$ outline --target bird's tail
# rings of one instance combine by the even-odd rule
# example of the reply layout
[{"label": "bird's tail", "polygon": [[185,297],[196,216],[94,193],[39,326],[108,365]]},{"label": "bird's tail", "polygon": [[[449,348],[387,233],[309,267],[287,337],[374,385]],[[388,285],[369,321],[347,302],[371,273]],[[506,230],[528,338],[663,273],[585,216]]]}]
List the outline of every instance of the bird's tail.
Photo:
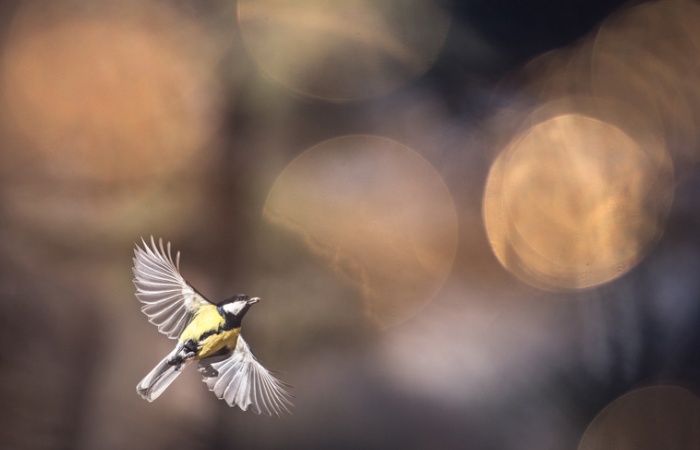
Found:
[{"label": "bird's tail", "polygon": [[163,391],[178,377],[184,368],[191,360],[186,360],[182,358],[181,353],[182,349],[179,345],[173,352],[168,355],[151,371],[143,378],[136,388],[139,395],[146,400],[151,402],[160,396]]}]

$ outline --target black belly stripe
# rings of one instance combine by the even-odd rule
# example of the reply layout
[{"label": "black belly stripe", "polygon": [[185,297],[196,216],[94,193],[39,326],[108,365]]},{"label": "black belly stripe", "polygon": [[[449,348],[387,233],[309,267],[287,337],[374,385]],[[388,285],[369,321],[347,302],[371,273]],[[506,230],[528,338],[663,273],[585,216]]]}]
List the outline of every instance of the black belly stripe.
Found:
[{"label": "black belly stripe", "polygon": [[215,330],[208,330],[203,333],[198,337],[198,341],[201,342],[212,335],[219,334],[225,331],[229,331],[235,328],[239,328],[241,324],[241,318],[234,315],[226,314],[221,307],[217,307],[217,310],[222,317],[224,318],[224,322]]},{"label": "black belly stripe", "polygon": [[207,338],[213,335],[218,334],[220,333],[219,329],[215,330],[210,330],[203,333],[199,336],[198,341],[201,342],[205,340]]}]

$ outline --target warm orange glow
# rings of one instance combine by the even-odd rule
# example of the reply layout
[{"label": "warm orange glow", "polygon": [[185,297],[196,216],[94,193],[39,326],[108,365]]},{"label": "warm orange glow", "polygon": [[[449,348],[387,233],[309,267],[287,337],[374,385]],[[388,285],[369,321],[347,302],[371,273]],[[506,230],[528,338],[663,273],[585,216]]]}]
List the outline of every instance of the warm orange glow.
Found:
[{"label": "warm orange glow", "polygon": [[636,390],[619,398],[606,407],[591,423],[580,442],[579,450],[634,449],[639,450],[678,449],[700,449],[700,399],[687,390],[679,387],[660,386]]},{"label": "warm orange glow", "polygon": [[[595,34],[568,48],[551,51],[532,60],[503,85],[511,109],[500,114],[495,121],[501,136],[519,136],[510,143],[497,142],[496,149],[507,148],[492,166],[483,212],[493,248],[501,264],[527,282],[548,289],[572,289],[594,286],[618,277],[640,260],[661,233],[675,188],[700,162],[698,131],[700,127],[700,27],[700,4],[683,0],[664,0],[624,9],[609,18]],[[588,125],[573,117],[588,117],[600,124],[588,121]],[[542,201],[534,208],[534,197]]]},{"label": "warm orange glow", "polygon": [[650,115],[657,115],[676,166],[676,172],[682,176],[699,161],[697,134],[700,129],[700,74],[697,63],[700,53],[700,28],[696,25],[700,20],[700,5],[693,1],[677,0],[668,0],[641,5],[609,19],[598,31],[592,49],[592,81],[596,94],[623,100],[633,107]]},{"label": "warm orange glow", "polygon": [[449,19],[445,12],[433,2],[418,0],[377,2],[366,0],[351,0],[340,2],[328,2],[324,0],[307,0],[299,3],[280,0],[240,0],[239,4],[239,22],[248,49],[261,68],[269,75],[290,89],[305,95],[335,101],[350,100],[383,94],[421,75],[432,65],[447,33]]},{"label": "warm orange glow", "polygon": [[264,212],[267,219],[299,235],[312,251],[327,259],[331,265],[358,285],[364,298],[366,314],[381,326],[390,326],[406,320],[426,305],[442,285],[450,270],[455,252],[457,236],[456,212],[450,195],[442,179],[432,166],[414,151],[394,141],[373,136],[352,136],[327,141],[308,150],[292,162],[280,175],[269,193]]},{"label": "warm orange glow", "polygon": [[192,160],[210,137],[214,123],[212,85],[208,77],[212,62],[196,51],[199,36],[194,26],[175,14],[155,7],[101,8],[72,9],[58,3],[40,8],[27,1],[19,10],[10,28],[0,67],[1,110],[13,126],[29,143],[38,160],[49,171],[60,176],[112,181],[155,175],[181,167]]},{"label": "warm orange glow", "polygon": [[527,102],[538,101],[542,104],[578,96],[625,105],[628,112],[641,118],[646,132],[655,134],[654,139],[665,142],[665,146],[672,159],[677,179],[683,179],[700,160],[698,133],[700,129],[700,66],[697,62],[700,58],[700,5],[696,2],[681,0],[668,0],[648,3],[624,10],[608,19],[593,35],[571,47],[554,50],[536,57],[512,77],[517,83],[516,92]]},{"label": "warm orange glow", "polygon": [[484,220],[492,247],[502,265],[529,284],[549,289],[576,289],[599,285],[623,274],[638,262],[646,249],[660,235],[663,210],[657,208],[664,203],[667,187],[659,185],[658,170],[635,141],[616,127],[587,116],[567,113],[537,124],[515,139],[496,160],[489,175],[484,201]]}]

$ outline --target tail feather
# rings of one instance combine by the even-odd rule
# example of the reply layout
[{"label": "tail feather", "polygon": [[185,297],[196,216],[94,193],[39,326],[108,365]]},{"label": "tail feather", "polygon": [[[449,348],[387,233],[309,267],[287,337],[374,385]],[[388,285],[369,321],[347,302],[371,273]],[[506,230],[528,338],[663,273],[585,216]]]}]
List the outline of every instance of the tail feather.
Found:
[{"label": "tail feather", "polygon": [[158,398],[167,387],[175,380],[190,361],[184,361],[177,356],[181,348],[176,348],[172,353],[168,355],[151,371],[143,378],[136,388],[138,394],[147,401],[151,402]]}]

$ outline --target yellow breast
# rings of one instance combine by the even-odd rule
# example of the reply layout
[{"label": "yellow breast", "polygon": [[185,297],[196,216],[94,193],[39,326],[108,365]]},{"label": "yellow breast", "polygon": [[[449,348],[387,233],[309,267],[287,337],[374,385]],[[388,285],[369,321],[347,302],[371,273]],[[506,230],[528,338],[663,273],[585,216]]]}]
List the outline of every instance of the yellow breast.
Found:
[{"label": "yellow breast", "polygon": [[211,356],[225,347],[230,350],[234,349],[236,345],[238,337],[240,333],[240,328],[234,328],[234,329],[222,332],[221,333],[212,335],[199,342],[200,347],[195,358],[202,359]]},{"label": "yellow breast", "polygon": [[216,332],[225,322],[224,318],[219,314],[215,306],[202,308],[194,317],[184,330],[180,336],[179,341],[184,342],[191,340],[197,343],[197,353],[196,358],[201,359],[213,355],[225,347],[229,349],[235,348],[240,331],[240,327],[220,332]]}]

